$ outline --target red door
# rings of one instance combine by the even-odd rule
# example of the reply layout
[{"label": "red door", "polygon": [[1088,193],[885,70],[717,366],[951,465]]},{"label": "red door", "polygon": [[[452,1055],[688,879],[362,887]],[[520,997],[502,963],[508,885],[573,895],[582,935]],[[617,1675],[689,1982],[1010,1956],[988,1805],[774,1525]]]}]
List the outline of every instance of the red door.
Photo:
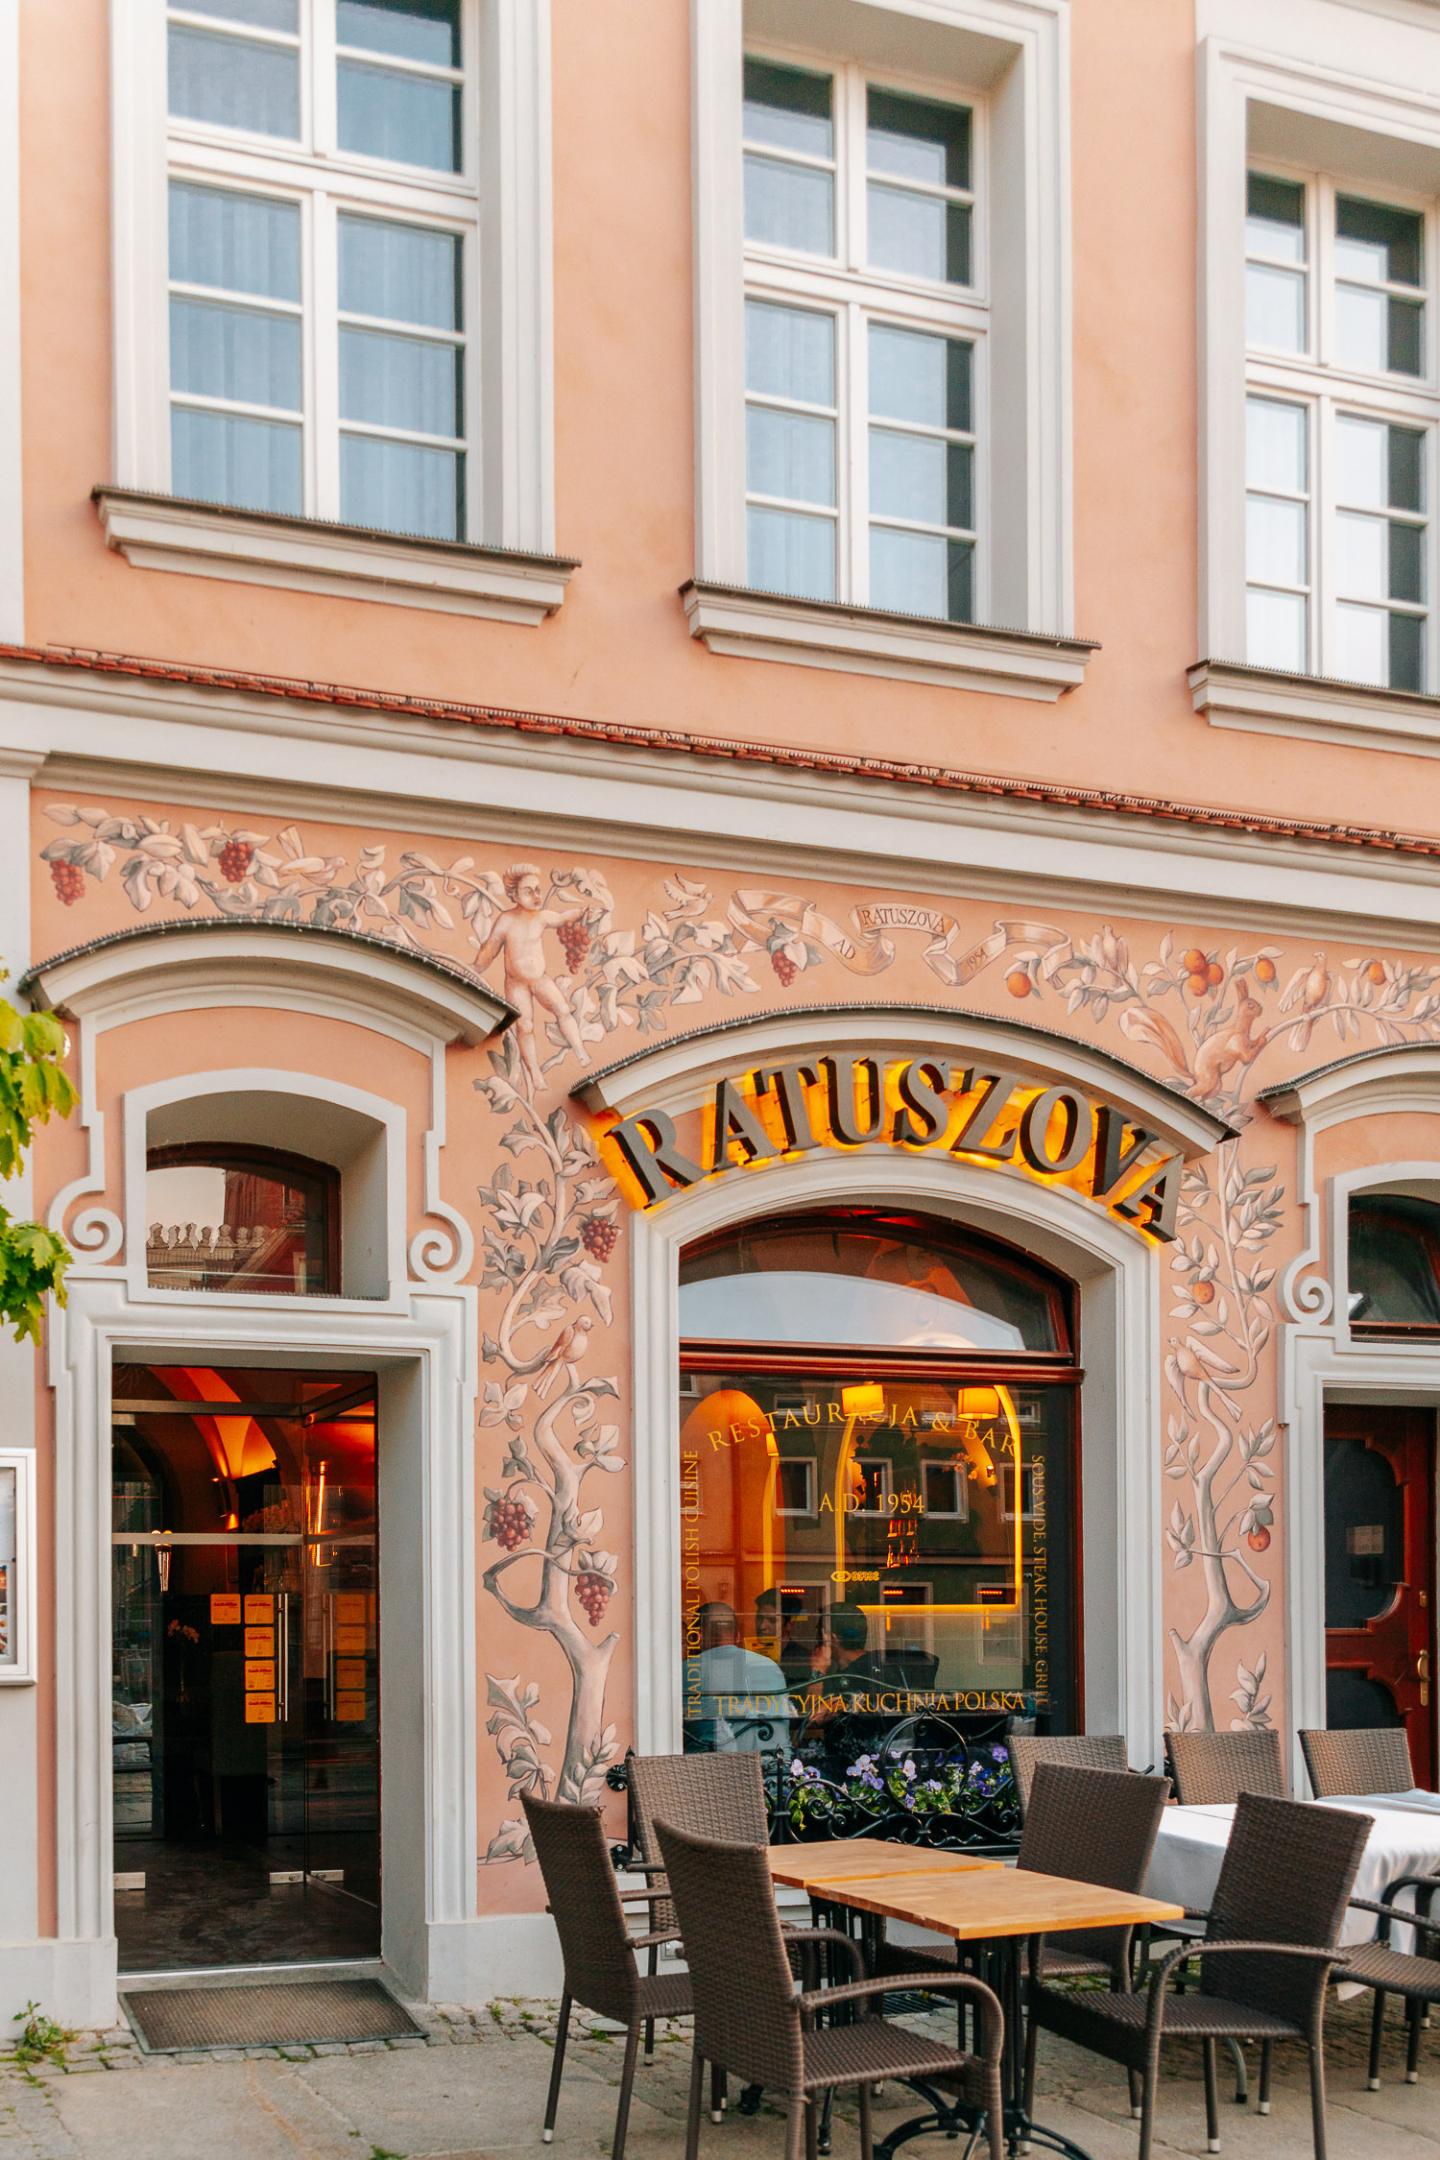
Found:
[{"label": "red door", "polygon": [[1432,1786],[1435,1760],[1435,1714],[1432,1691],[1435,1605],[1435,1414],[1422,1410],[1333,1406],[1327,1411],[1325,1456],[1327,1724],[1334,1729],[1405,1723],[1418,1784]]}]

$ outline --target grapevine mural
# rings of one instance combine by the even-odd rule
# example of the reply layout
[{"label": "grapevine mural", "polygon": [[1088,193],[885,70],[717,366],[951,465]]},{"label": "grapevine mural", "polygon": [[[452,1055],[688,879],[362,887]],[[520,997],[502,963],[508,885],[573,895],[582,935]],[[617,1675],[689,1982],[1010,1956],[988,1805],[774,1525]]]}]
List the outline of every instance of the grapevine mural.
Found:
[{"label": "grapevine mural", "polygon": [[[42,857],[58,907],[106,915],[51,940],[58,948],[137,916],[229,915],[356,929],[452,960],[496,983],[519,1015],[473,1084],[487,1123],[488,1178],[475,1191],[483,1336],[484,1590],[509,1625],[485,1631],[518,1667],[487,1672],[488,1727],[509,1793],[593,1797],[624,1744],[607,1711],[607,1686],[620,1637],[608,1620],[625,1539],[606,1494],[624,1488],[626,1353],[615,1306],[623,1210],[569,1094],[586,1065],[622,1054],[638,1039],[786,1000],[838,1002],[884,994],[1023,1016],[1109,1047],[1226,1118],[1241,1135],[1185,1176],[1177,1242],[1160,1257],[1170,1270],[1164,1448],[1170,1600],[1168,1720],[1181,1726],[1264,1725],[1272,1714],[1263,1621],[1273,1599],[1275,1240],[1286,1230],[1286,1189],[1253,1115],[1254,1093],[1326,1054],[1440,1037],[1440,967],[1389,955],[1298,950],[1281,942],[1220,945],[1160,926],[1060,924],[908,902],[745,885],[723,892],[681,871],[508,860],[289,825],[273,831],[120,807],[49,802]],[[529,1857],[518,1809],[498,1821],[487,1847],[492,1863]],[[541,1683],[524,1652],[532,1636],[553,1645],[564,1682]]]}]

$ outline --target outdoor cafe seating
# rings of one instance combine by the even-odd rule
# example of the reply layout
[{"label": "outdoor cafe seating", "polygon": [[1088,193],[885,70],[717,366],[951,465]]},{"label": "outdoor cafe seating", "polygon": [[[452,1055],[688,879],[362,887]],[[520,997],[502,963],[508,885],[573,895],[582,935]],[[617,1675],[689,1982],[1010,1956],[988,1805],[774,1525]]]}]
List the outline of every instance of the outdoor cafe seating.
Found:
[{"label": "outdoor cafe seating", "polygon": [[[1261,2113],[1269,2112],[1274,2044],[1297,2041],[1308,2053],[1313,2154],[1326,2160],[1324,2018],[1331,1985],[1375,1992],[1371,2084],[1376,2083],[1384,2002],[1395,1993],[1409,2005],[1407,2076],[1415,2077],[1424,2006],[1440,1998],[1440,1928],[1428,1911],[1440,1881],[1440,1796],[1419,1790],[1391,1735],[1303,1735],[1316,1799],[1288,1799],[1278,1738],[1250,1733],[1166,1736],[1179,1794],[1167,1806],[1168,1779],[1075,1761],[1074,1743],[1016,1736],[1025,1820],[1019,1854],[954,1850],[859,1835],[771,1844],[757,1757],[631,1758],[632,1850],[611,1856],[598,1808],[524,1801],[565,1957],[565,1984],[543,2134],[552,2137],[572,2009],[579,2002],[624,2026],[626,2042],[612,2160],[621,2160],[643,2033],[648,2061],[655,2018],[695,2017],[685,2155],[697,2155],[709,2068],[711,2118],[719,2123],[727,2074],[784,2111],[786,2160],[829,2149],[830,2100],[847,2086],[857,2094],[863,2160],[885,2160],[917,2136],[964,2137],[992,2157],[1030,2147],[1088,2160],[1084,2145],[1036,2116],[1036,2042],[1053,2032],[1126,2070],[1138,2124],[1137,2160],[1149,2160],[1162,2056],[1175,2038],[1201,2043],[1208,2147],[1220,2150],[1217,2044],[1259,2046]],[[871,2142],[878,2080],[890,2095],[913,2089],[921,2110]],[[897,2024],[893,2013],[952,2004],[957,2025]],[[800,1890],[817,1925],[788,1925],[776,1899]],[[613,1872],[617,1858],[644,1876],[643,1887],[622,1893]],[[632,1935],[625,1905],[643,1912],[647,1925]],[[1114,1740],[1098,1737],[1104,1760],[1116,1763]]]}]

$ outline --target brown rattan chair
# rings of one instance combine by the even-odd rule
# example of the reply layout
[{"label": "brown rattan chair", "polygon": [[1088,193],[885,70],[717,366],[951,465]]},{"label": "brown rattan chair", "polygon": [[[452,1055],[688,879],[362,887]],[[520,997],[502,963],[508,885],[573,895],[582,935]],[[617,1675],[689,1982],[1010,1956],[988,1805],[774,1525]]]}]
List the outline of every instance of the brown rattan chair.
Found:
[{"label": "brown rattan chair", "polygon": [[1007,1740],[1022,1823],[1028,1811],[1031,1790],[1037,1767],[1043,1763],[1116,1772],[1128,1769],[1127,1743],[1122,1735],[1049,1735],[1013,1734]]},{"label": "brown rattan chair", "polygon": [[[675,1938],[673,1929],[630,1936],[599,1809],[523,1797],[522,1802],[560,1939],[564,1962],[564,1982],[542,2136],[545,2143],[552,2141],[572,2009],[576,2003],[626,2026],[626,2041],[611,2160],[623,2160],[641,2027],[655,2018],[691,2014],[689,1975],[642,1975],[636,1967],[635,1952]],[[648,1892],[630,1894],[648,1899]]]},{"label": "brown rattan chair", "polygon": [[[1133,1776],[1125,1770],[1086,1768],[1041,1762],[1034,1769],[1017,1866],[1138,1895],[1143,1891],[1169,1789],[1169,1780],[1159,1775]],[[1032,1942],[1029,1972],[1032,1989],[1042,1980],[1104,1977],[1113,1989],[1128,1990],[1132,1984],[1133,1927],[1069,1931],[1059,1938]],[[1032,2114],[1038,2028],[1033,2018],[1026,2029],[1025,2109]],[[1132,2108],[1140,2097],[1131,2072]]]},{"label": "brown rattan chair", "polygon": [[[1003,2013],[994,1992],[970,1975],[952,1971],[943,1985],[978,2005],[982,2034],[980,2052],[972,2055],[909,2031],[876,2013],[815,2029],[816,2015],[842,2009],[869,2010],[904,1979],[864,1977],[860,1947],[838,1929],[781,1930],[763,1846],[691,1836],[662,1820],[655,1825],[684,1936],[695,2002],[695,2038],[685,2160],[698,2155],[705,2063],[717,2064],[783,2098],[787,2109],[786,2160],[815,2155],[817,2141],[816,2100],[839,2087],[859,2088],[861,2160],[872,2160],[870,2087],[876,2080],[912,2077],[959,2087],[962,2099],[984,2115],[991,2160],[1002,2160],[1004,2140],[1001,2064]],[[800,1936],[846,1959],[858,1978],[847,1984],[795,1994],[788,1950]],[[928,1973],[914,1982],[932,1990],[941,1984]]]},{"label": "brown rattan chair", "polygon": [[[1350,1905],[1381,1916],[1376,1941],[1348,1947],[1344,1979],[1374,1989],[1368,2078],[1369,2090],[1379,2090],[1384,2011],[1387,1995],[1396,1994],[1405,2001],[1408,2025],[1406,2083],[1418,2083],[1420,2035],[1427,2010],[1440,2002],[1440,1924],[1428,1917],[1430,1904],[1440,1885],[1440,1878],[1428,1875],[1403,1875],[1388,1883],[1381,1902],[1352,1897]],[[1417,1941],[1425,1947],[1412,1953],[1394,1948],[1390,1928],[1395,1920],[1417,1930]],[[1397,1911],[1394,1901],[1399,1891],[1414,1889],[1419,1912]]]},{"label": "brown rattan chair", "polygon": [[1403,1792],[1415,1789],[1416,1781],[1404,1726],[1389,1728],[1342,1730],[1301,1730],[1299,1737],[1315,1798]]},{"label": "brown rattan chair", "polygon": [[1031,1990],[1031,2021],[1142,2076],[1139,2160],[1150,2160],[1161,2048],[1167,2037],[1201,2041],[1203,2051],[1208,2149],[1220,2150],[1216,2042],[1253,2039],[1261,2044],[1261,2107],[1268,2110],[1271,2048],[1277,2039],[1302,2040],[1310,2054],[1313,2154],[1326,2160],[1323,2025],[1326,1991],[1333,1968],[1347,1959],[1336,1943],[1372,1821],[1363,1815],[1242,1792],[1203,1941],[1199,1990],[1182,1995],[1165,1992],[1169,1974],[1195,1951],[1184,1945],[1157,1962],[1145,1992],[1068,1991],[1043,1984]]},{"label": "brown rattan chair", "polygon": [[1165,1735],[1177,1801],[1186,1806],[1221,1805],[1236,1802],[1245,1792],[1285,1799],[1288,1795],[1281,1739],[1277,1730],[1266,1728],[1223,1733],[1167,1731]]}]

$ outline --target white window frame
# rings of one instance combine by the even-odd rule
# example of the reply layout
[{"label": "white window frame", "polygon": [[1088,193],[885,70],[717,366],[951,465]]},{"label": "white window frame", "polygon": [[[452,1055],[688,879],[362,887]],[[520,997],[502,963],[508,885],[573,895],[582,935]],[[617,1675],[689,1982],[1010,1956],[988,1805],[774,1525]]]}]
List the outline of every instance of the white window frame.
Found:
[{"label": "white window frame", "polygon": [[[1440,756],[1440,524],[1437,520],[1440,418],[1440,106],[1423,88],[1440,57],[1440,32],[1429,15],[1408,12],[1386,30],[1368,9],[1314,0],[1289,52],[1251,47],[1246,0],[1204,0],[1198,77],[1200,161],[1200,545],[1197,660],[1188,672],[1194,705],[1215,726]],[[1316,437],[1316,404],[1427,428],[1427,683],[1421,693],[1332,680],[1320,631],[1335,601],[1321,537],[1333,526],[1332,460]],[[1320,585],[1311,585],[1311,673],[1291,675],[1248,662],[1245,615],[1245,404],[1248,391],[1310,406],[1310,551],[1320,547]],[[1363,374],[1329,366],[1330,250],[1335,192],[1426,211],[1426,372],[1423,378]],[[1249,171],[1307,180],[1308,357],[1247,351],[1245,330],[1246,190]]]},{"label": "white window frame", "polygon": [[[835,251],[829,258],[745,239],[743,272],[745,297],[825,315],[834,323],[836,370],[836,601],[843,605],[869,606],[869,451],[868,326],[879,323],[958,340],[971,347],[971,436],[973,443],[973,505],[974,621],[982,624],[989,620],[988,469],[985,417],[989,319],[985,233],[987,200],[987,100],[969,85],[875,69],[803,48],[747,39],[743,56],[826,75],[833,87]],[[871,268],[866,259],[866,99],[873,88],[967,109],[971,126],[971,282],[958,286]],[[815,505],[795,504],[807,514],[820,514]]]},{"label": "white window frame", "polygon": [[[436,173],[334,148],[334,0],[301,0],[301,144],[169,116],[166,107],[167,0],[111,0],[115,365],[113,484],[96,491],[110,544],[144,565],[538,622],[560,605],[571,564],[554,555],[549,0],[462,0],[462,173]],[[171,502],[168,307],[168,182],[173,177],[301,202],[305,306],[305,514],[299,519]],[[336,218],[346,210],[463,234],[467,532],[458,540],[420,540],[330,527],[339,516],[338,314],[321,303],[336,292]]]},{"label": "white window frame", "polygon": [[[788,11],[776,0],[692,0],[696,291],[697,573],[682,593],[692,634],[717,651],[1052,700],[1082,680],[1090,646],[1073,635],[1069,205],[1069,16],[1067,0],[881,0],[865,10],[867,46],[842,0],[813,0],[787,17],[805,33],[804,49],[776,30]],[[775,298],[798,296],[801,286],[836,307],[888,295],[880,313],[973,338],[976,348],[977,623],[966,625],[899,616],[848,602],[817,602],[753,593],[748,582],[744,487],[744,303],[748,287]],[[974,116],[973,287],[955,288],[849,268],[744,241],[743,207],[743,61],[746,53],[825,70],[856,97],[860,81],[969,106]],[[864,476],[853,442],[838,457],[843,488]],[[986,487],[986,459],[1014,483],[992,501]],[[999,341],[1005,360],[987,387],[983,348]],[[934,49],[934,68],[916,69],[917,39]],[[851,188],[864,188],[863,161],[853,160]],[[889,37],[910,56],[906,65],[884,48]],[[868,514],[852,527],[868,547]],[[852,431],[869,423],[852,400]],[[837,236],[843,247],[844,206],[837,202]]]},{"label": "white window frame", "polygon": [[[1440,219],[1435,198],[1268,159],[1251,163],[1250,171],[1303,186],[1306,224],[1306,351],[1295,355],[1246,345],[1246,395],[1303,408],[1306,414],[1308,501],[1307,532],[1307,674],[1340,679],[1335,612],[1338,602],[1334,533],[1338,506],[1334,441],[1337,418],[1348,415],[1419,430],[1424,435],[1423,486],[1425,663],[1424,693],[1440,690],[1440,656],[1437,652],[1437,610],[1440,606],[1440,568],[1437,564],[1435,509],[1440,429],[1440,365],[1436,351],[1436,329],[1440,322]],[[1425,369],[1421,376],[1360,373],[1334,362],[1334,232],[1337,200],[1342,195],[1419,214],[1422,220]]]}]

